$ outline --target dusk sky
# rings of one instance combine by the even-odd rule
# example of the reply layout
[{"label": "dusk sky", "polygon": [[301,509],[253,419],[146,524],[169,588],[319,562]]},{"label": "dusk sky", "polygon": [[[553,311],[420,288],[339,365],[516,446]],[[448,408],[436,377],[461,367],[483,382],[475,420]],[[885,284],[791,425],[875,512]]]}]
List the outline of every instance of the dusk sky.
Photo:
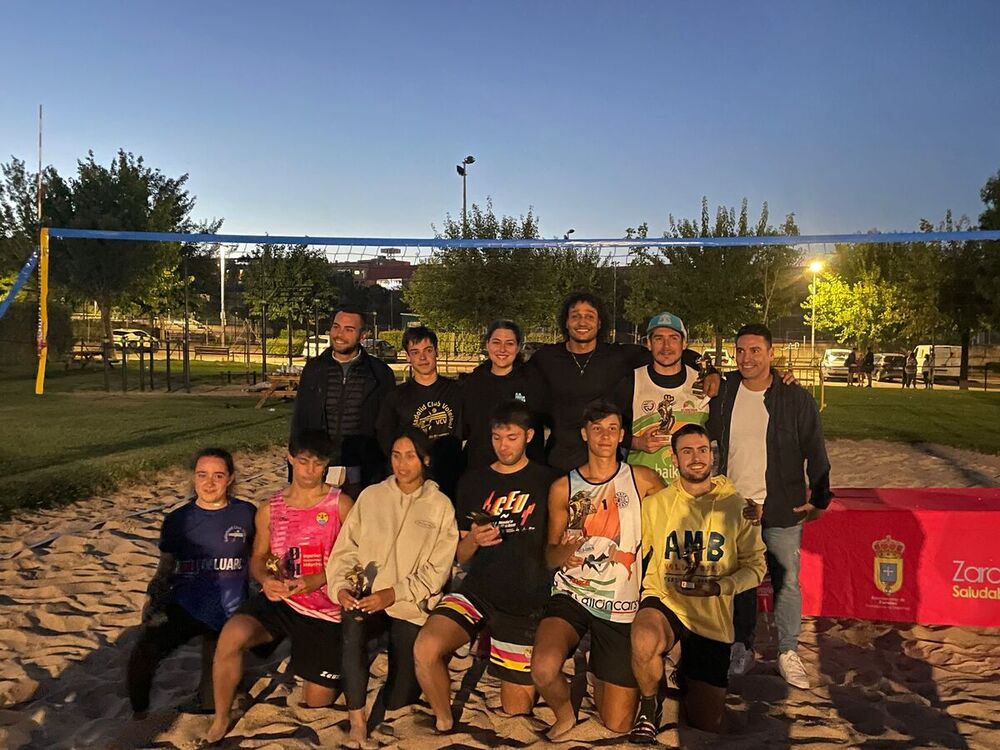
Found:
[{"label": "dusk sky", "polygon": [[656,236],[667,226],[667,215],[697,216],[701,197],[734,206],[746,195],[755,218],[762,200],[769,201],[773,224],[794,211],[803,233],[915,229],[921,216],[938,221],[948,207],[975,220],[982,208],[977,191],[1000,167],[1000,1],[876,2],[506,2],[261,3],[257,2],[4,2],[5,37],[0,56],[5,75],[0,100],[0,157],[35,161],[37,106],[45,106],[45,160],[67,175],[90,148],[106,164],[121,146],[172,176],[188,171],[199,218],[225,217],[223,232],[352,236],[428,237],[446,214],[461,212],[461,183],[454,166],[469,153],[477,159],[468,172],[470,202],[492,197],[497,211],[517,215],[534,206],[544,236],[615,237],[644,220]]}]

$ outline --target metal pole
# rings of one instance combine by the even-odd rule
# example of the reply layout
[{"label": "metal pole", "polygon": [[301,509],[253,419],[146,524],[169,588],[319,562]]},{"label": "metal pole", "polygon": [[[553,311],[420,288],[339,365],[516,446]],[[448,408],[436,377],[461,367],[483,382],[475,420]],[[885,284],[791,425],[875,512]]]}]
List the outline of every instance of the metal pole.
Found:
[{"label": "metal pole", "polygon": [[292,349],[293,345],[292,326],[292,315],[290,309],[287,315],[287,359],[289,370],[292,366]]},{"label": "metal pole", "polygon": [[267,374],[267,303],[263,302],[261,308],[261,338],[262,370],[262,381],[266,380]]},{"label": "metal pole", "polygon": [[811,290],[811,327],[811,362],[812,366],[816,365],[815,335],[816,325],[816,286],[816,272],[813,271]]},{"label": "metal pole", "polygon": [[467,198],[466,181],[468,165],[464,165],[462,176],[463,182],[463,238],[466,238],[468,234],[467,211]]},{"label": "metal pole", "polygon": [[219,248],[220,258],[220,316],[222,333],[221,338],[221,345],[226,345],[226,320],[225,297],[225,246],[220,244]]},{"label": "metal pole", "polygon": [[172,390],[171,369],[171,340],[168,333],[165,341],[166,343],[166,368],[165,372],[166,378],[166,389],[168,393]]},{"label": "metal pole", "polygon": [[139,367],[138,366],[139,377],[140,391],[145,393],[145,353],[144,348],[140,345],[138,349]]},{"label": "metal pole", "polygon": [[190,393],[190,373],[189,338],[189,320],[190,316],[189,307],[189,280],[186,250],[183,259],[184,287],[184,317],[182,349],[183,365],[183,381],[185,390]]}]

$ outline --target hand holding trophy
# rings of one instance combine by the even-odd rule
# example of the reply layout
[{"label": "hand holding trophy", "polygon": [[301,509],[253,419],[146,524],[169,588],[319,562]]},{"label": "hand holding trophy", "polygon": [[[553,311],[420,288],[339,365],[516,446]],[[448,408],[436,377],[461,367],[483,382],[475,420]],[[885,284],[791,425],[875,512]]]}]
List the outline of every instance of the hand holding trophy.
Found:
[{"label": "hand holding trophy", "polygon": [[271,577],[262,582],[263,593],[270,601],[276,601],[285,598],[291,594],[288,583],[295,578],[295,561],[287,551],[282,557],[269,553],[265,561],[265,567]]},{"label": "hand holding trophy", "polygon": [[[349,587],[348,592],[355,602],[356,602],[371,593],[366,575],[365,568],[358,563],[346,574],[346,580]],[[351,617],[357,622],[362,622],[365,618],[365,613],[356,608],[351,610]]]},{"label": "hand holding trophy", "polygon": [[704,579],[695,580],[702,560],[704,549],[702,543],[694,543],[688,546],[682,557],[686,568],[679,581],[675,584],[675,588],[681,593],[688,596],[697,596],[702,597],[717,596],[721,593],[721,589],[717,581]]}]

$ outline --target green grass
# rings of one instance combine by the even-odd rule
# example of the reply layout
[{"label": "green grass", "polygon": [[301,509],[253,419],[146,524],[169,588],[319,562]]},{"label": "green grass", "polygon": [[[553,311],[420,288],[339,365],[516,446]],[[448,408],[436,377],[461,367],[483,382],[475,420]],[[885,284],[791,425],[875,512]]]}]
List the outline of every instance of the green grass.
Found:
[{"label": "green grass", "polygon": [[[274,400],[265,409],[255,410],[256,395],[213,395],[150,393],[104,393],[102,373],[97,369],[63,371],[61,367],[51,368],[43,397],[33,395],[33,375],[24,367],[0,367],[0,422],[3,426],[0,442],[0,514],[17,507],[63,503],[108,490],[152,470],[185,462],[200,447],[216,444],[231,450],[255,449],[278,444],[287,439],[290,404]],[[213,363],[193,363],[193,369],[212,380],[212,371],[221,369]]]},{"label": "green grass", "polygon": [[931,442],[993,454],[1000,453],[1000,392],[914,389],[904,391],[900,388],[856,388],[828,387],[826,391],[827,406],[822,415],[825,437],[832,438],[877,439],[910,443]]}]

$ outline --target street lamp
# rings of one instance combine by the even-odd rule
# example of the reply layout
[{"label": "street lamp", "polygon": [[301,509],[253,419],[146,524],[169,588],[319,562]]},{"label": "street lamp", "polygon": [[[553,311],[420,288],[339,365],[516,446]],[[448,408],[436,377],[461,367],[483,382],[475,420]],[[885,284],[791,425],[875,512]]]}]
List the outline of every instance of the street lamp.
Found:
[{"label": "street lamp", "polygon": [[809,269],[812,273],[812,283],[810,288],[811,304],[811,362],[814,367],[816,364],[815,334],[816,328],[816,284],[817,274],[822,270],[823,266],[821,261],[816,260],[810,264]]},{"label": "street lamp", "polygon": [[466,182],[468,166],[476,161],[473,155],[467,155],[461,164],[455,166],[458,173],[462,178],[463,184],[463,206],[462,210],[463,226],[463,237],[468,234],[467,215],[467,187]]},{"label": "street lamp", "polygon": [[572,229],[568,229],[564,235],[564,240],[569,240],[570,238],[569,234],[570,235],[574,233],[576,229],[570,228]]}]

